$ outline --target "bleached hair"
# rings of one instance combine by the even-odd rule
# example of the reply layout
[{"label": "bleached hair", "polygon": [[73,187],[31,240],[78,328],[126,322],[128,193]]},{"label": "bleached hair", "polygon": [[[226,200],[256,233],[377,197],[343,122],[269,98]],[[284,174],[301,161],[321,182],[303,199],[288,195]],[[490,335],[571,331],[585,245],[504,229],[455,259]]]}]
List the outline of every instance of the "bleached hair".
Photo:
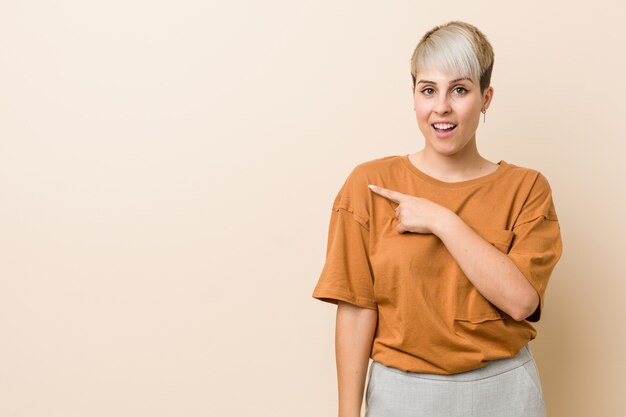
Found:
[{"label": "bleached hair", "polygon": [[471,24],[460,21],[451,21],[441,25],[437,26],[426,32],[414,50],[411,60],[411,70],[413,89],[415,89],[416,78],[418,73],[423,70],[432,69],[439,70],[451,76],[458,77],[469,77],[474,81],[479,80],[481,93],[489,86],[494,60],[494,53],[491,45],[484,34],[477,28]]}]

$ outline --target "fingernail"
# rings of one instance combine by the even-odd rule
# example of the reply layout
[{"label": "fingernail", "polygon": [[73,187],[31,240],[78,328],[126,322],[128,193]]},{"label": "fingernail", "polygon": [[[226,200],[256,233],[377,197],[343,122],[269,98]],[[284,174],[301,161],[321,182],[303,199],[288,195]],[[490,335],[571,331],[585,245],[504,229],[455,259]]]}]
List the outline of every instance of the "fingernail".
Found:
[{"label": "fingernail", "polygon": [[373,190],[374,190],[378,187],[377,186],[370,184],[369,183],[368,187]]}]

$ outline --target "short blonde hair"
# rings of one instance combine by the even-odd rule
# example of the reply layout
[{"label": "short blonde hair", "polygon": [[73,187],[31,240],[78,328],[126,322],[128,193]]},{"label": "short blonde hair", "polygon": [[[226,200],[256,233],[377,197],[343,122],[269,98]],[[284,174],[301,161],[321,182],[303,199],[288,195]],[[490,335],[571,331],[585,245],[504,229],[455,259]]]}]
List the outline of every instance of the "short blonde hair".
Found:
[{"label": "short blonde hair", "polygon": [[481,94],[489,87],[494,60],[494,54],[493,49],[486,37],[479,29],[472,25],[461,21],[450,21],[442,25],[437,26],[426,32],[414,50],[411,60],[411,72],[413,87],[415,89],[417,75],[421,70],[430,69],[440,70],[452,76],[469,77],[475,81],[479,79]]}]

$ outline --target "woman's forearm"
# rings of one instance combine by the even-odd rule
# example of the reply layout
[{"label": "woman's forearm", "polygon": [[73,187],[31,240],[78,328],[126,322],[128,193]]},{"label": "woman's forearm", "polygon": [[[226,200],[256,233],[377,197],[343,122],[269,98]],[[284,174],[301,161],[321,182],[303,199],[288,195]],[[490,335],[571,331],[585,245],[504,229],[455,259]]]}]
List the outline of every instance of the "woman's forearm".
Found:
[{"label": "woman's forearm", "polygon": [[337,310],[335,339],[337,374],[338,378],[338,395],[339,417],[359,417],[363,398],[367,369],[377,321],[377,310],[361,308],[345,302],[339,301]]},{"label": "woman's forearm", "polygon": [[446,210],[441,222],[437,223],[435,231],[459,266],[478,291],[493,304],[516,320],[522,320],[529,316],[536,308],[539,302],[539,298],[536,291],[509,257],[480,236],[457,215],[450,210]]}]

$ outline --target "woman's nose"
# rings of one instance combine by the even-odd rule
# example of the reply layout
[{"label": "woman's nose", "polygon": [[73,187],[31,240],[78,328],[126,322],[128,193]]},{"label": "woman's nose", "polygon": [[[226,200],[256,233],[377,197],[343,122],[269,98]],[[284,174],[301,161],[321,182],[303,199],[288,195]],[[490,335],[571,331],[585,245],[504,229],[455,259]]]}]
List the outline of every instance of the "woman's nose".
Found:
[{"label": "woman's nose", "polygon": [[443,96],[438,97],[433,110],[437,113],[445,113],[450,111],[449,97],[446,96],[448,95],[441,95]]}]

